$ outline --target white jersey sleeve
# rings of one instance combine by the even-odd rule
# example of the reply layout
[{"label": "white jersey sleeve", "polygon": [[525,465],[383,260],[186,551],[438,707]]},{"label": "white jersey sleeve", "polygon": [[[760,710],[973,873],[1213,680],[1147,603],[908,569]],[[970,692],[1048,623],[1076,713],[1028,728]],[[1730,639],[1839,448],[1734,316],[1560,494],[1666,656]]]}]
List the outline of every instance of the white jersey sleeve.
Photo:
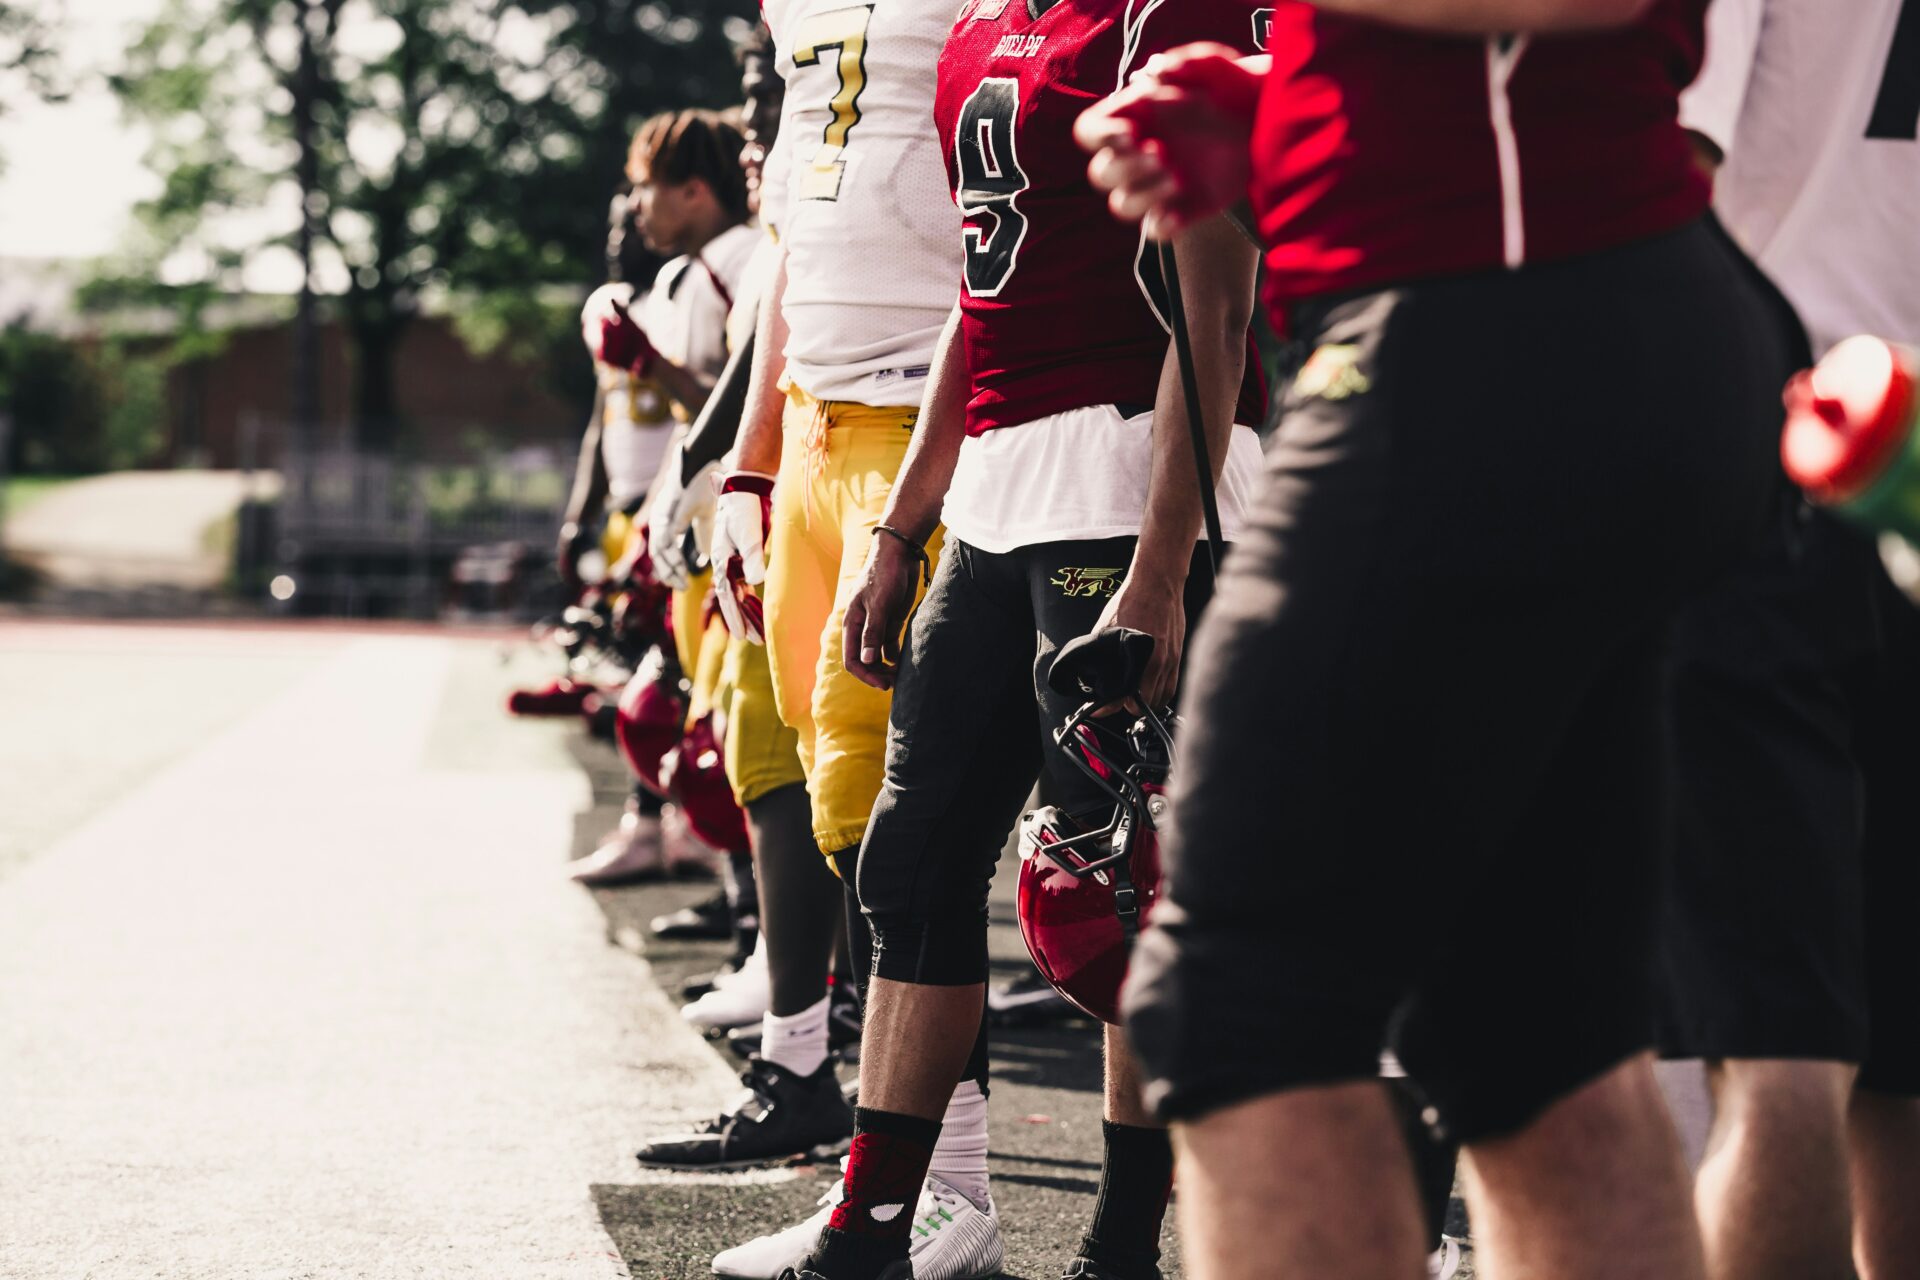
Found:
[{"label": "white jersey sleeve", "polygon": [[708,379],[716,379],[727,361],[726,320],[741,285],[749,259],[763,235],[756,227],[741,225],[729,229],[704,245],[699,254],[675,258],[662,269],[646,299],[644,313],[637,318],[657,351],[665,358]]},{"label": "white jersey sleeve", "polygon": [[848,4],[843,0],[789,0],[775,30],[779,71],[787,83],[780,144],[789,151],[788,190],[781,233],[788,257],[783,310],[790,332],[786,353],[788,376],[818,398],[882,405],[918,404],[938,334],[957,294],[962,258],[960,213],[950,200],[933,110],[937,60],[957,10],[956,0],[900,0],[882,5]]},{"label": "white jersey sleeve", "polygon": [[1680,118],[1684,127],[1708,139],[1724,156],[1730,149],[1756,56],[1766,0],[1714,0],[1707,13],[1706,56],[1701,72],[1681,97]]},{"label": "white jersey sleeve", "polygon": [[[1737,112],[1715,185],[1715,207],[1731,231],[1779,284],[1799,311],[1819,353],[1853,333],[1868,332],[1907,343],[1920,342],[1920,252],[1915,252],[1915,216],[1920,207],[1920,60],[1912,51],[1920,36],[1920,0],[1852,0],[1840,13],[1830,0],[1765,0]],[[1716,0],[1709,13],[1717,20],[1729,0]],[[1708,64],[1718,55],[1709,35]]]}]

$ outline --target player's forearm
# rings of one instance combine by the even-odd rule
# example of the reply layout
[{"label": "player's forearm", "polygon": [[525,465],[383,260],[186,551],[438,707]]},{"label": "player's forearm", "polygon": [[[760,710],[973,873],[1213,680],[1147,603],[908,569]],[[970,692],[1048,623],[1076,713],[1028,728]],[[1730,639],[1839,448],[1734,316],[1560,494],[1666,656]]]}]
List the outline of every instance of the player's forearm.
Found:
[{"label": "player's forearm", "polygon": [[756,325],[744,410],[733,454],[736,469],[777,475],[782,456],[782,421],[786,398],[779,385],[784,368],[784,353],[789,332],[783,314],[786,257],[783,250],[761,306]]},{"label": "player's forearm", "polygon": [[1454,34],[1546,33],[1600,30],[1628,25],[1642,17],[1652,0],[1313,0],[1315,7],[1331,12],[1415,29]]},{"label": "player's forearm", "polygon": [[600,442],[604,409],[604,393],[596,389],[592,414],[581,444],[573,483],[563,515],[563,523],[577,524],[585,520],[597,504],[604,498],[607,488]]},{"label": "player's forearm", "polygon": [[970,381],[960,329],[960,308],[954,306],[939,338],[914,434],[881,521],[924,544],[937,526],[965,436],[966,408],[970,393]]},{"label": "player's forearm", "polygon": [[695,371],[674,363],[664,357],[659,357],[647,376],[667,397],[680,405],[689,416],[698,416],[713,388],[713,382]]},{"label": "player's forearm", "polygon": [[682,468],[678,481],[684,485],[700,468],[720,459],[733,447],[738,437],[747,403],[752,377],[752,363],[757,346],[756,335],[749,335],[748,340],[733,352],[699,415],[689,429],[681,450],[669,457]]},{"label": "player's forearm", "polygon": [[[1211,469],[1210,484],[1218,482],[1230,443],[1246,358],[1246,330],[1252,314],[1256,255],[1225,218],[1215,218],[1175,237],[1175,242]],[[1147,502],[1131,573],[1177,582],[1185,578],[1203,522],[1200,480],[1194,463],[1187,405],[1176,351],[1170,341],[1157,392]]]}]

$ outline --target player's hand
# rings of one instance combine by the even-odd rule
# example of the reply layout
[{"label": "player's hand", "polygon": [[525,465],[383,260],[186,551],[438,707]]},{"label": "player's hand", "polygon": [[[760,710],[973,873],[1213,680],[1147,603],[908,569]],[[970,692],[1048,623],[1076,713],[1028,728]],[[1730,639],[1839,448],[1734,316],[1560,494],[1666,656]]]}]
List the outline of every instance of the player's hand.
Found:
[{"label": "player's hand", "polygon": [[881,690],[892,690],[897,674],[901,635],[919,583],[922,563],[900,539],[882,533],[873,536],[857,588],[848,605],[843,626],[843,660],[848,672],[864,683]]},{"label": "player's hand", "polygon": [[766,581],[765,547],[771,524],[771,502],[775,477],[759,472],[733,471],[718,478],[711,552],[716,598],[731,635],[764,644],[761,602],[752,588]]},{"label": "player's hand", "polygon": [[675,590],[687,590],[695,568],[688,556],[689,533],[695,533],[695,549],[704,556],[709,548],[700,544],[711,541],[706,534],[714,512],[716,464],[708,463],[683,484],[681,480],[683,465],[682,456],[677,452],[668,456],[657,483],[659,491],[649,505],[647,532],[656,579]]},{"label": "player's hand", "polygon": [[556,568],[563,585],[570,592],[578,593],[585,585],[580,566],[580,559],[585,552],[597,544],[597,539],[592,532],[577,522],[569,520],[560,528],[556,549]]},{"label": "player's hand", "polygon": [[1081,114],[1075,125],[1075,141],[1092,154],[1088,176],[1097,187],[1108,191],[1111,211],[1125,221],[1144,221],[1148,234],[1158,240],[1234,206],[1246,195],[1251,175],[1249,152],[1252,126],[1262,76],[1227,45],[1201,43],[1183,46],[1155,56],[1124,87]]},{"label": "player's hand", "polygon": [[[1130,572],[1101,615],[1095,631],[1118,626],[1146,633],[1154,639],[1153,653],[1141,680],[1138,696],[1123,705],[1161,709],[1172,704],[1177,688],[1186,627],[1184,580],[1135,570]],[[1119,707],[1112,706],[1100,709],[1102,715]]]},{"label": "player's hand", "polygon": [[596,361],[632,372],[643,377],[650,373],[659,356],[645,333],[632,318],[623,302],[608,289],[595,292],[588,300],[582,312],[582,332],[583,340]]}]

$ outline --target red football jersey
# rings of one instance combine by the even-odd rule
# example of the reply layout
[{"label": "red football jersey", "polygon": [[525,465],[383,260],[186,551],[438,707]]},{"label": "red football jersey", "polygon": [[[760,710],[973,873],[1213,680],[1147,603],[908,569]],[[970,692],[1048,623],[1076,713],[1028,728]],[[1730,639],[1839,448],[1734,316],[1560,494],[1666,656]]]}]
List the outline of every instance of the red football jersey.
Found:
[{"label": "red football jersey", "polygon": [[[935,110],[952,190],[963,215],[965,259],[960,300],[972,388],[967,425],[970,436],[1086,406],[1110,403],[1152,405],[1170,340],[1157,255],[1135,226],[1118,223],[1086,177],[1087,156],[1073,142],[1072,126],[1082,111],[1117,88],[1154,53],[1194,41],[1211,39],[1251,53],[1259,48],[1271,9],[1241,0],[1056,0],[968,0],[940,58]],[[1257,425],[1264,412],[1264,391],[1252,343],[1236,420]]]},{"label": "red football jersey", "polygon": [[1621,30],[1581,36],[1464,38],[1428,35],[1328,14],[1303,0],[1275,0],[1271,43],[1273,67],[1264,85],[1253,141],[1253,199],[1267,252],[1267,296],[1275,307],[1309,296],[1412,279],[1540,262],[1599,250],[1674,228],[1705,211],[1710,193],[1676,117],[1679,94],[1700,70],[1706,0],[1659,0],[1639,22]]}]

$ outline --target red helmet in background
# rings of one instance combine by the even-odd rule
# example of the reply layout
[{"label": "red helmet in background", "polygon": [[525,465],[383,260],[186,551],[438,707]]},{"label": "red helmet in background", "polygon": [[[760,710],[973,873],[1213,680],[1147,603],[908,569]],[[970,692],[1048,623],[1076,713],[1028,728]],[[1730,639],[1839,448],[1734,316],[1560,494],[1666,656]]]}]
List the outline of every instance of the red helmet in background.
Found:
[{"label": "red helmet in background", "polygon": [[694,834],[707,845],[727,853],[745,853],[749,847],[745,816],[737,802],[725,772],[722,748],[715,731],[711,712],[695,721],[663,763],[662,777],[670,797],[680,805]]},{"label": "red helmet in background", "polygon": [[611,569],[610,577],[615,589],[611,613],[615,634],[633,652],[653,643],[669,643],[671,639],[670,622],[671,590],[656,579],[648,546],[647,525],[637,523],[627,543],[633,550]]},{"label": "red helmet in background", "polygon": [[682,739],[687,703],[678,674],[660,649],[650,652],[622,691],[616,707],[615,736],[621,754],[639,782],[656,795],[666,799],[670,793],[664,775],[664,761]]},{"label": "red helmet in background", "polygon": [[1070,1003],[1106,1023],[1119,1023],[1119,998],[1133,942],[1158,896],[1160,884],[1159,824],[1166,810],[1165,786],[1174,751],[1169,719],[1151,710],[1135,718],[1093,719],[1094,701],[1074,713],[1057,736],[1057,747],[1104,792],[1107,801],[1069,813],[1051,805],[1026,814],[1021,824],[1017,914],[1021,935],[1039,972]]}]

